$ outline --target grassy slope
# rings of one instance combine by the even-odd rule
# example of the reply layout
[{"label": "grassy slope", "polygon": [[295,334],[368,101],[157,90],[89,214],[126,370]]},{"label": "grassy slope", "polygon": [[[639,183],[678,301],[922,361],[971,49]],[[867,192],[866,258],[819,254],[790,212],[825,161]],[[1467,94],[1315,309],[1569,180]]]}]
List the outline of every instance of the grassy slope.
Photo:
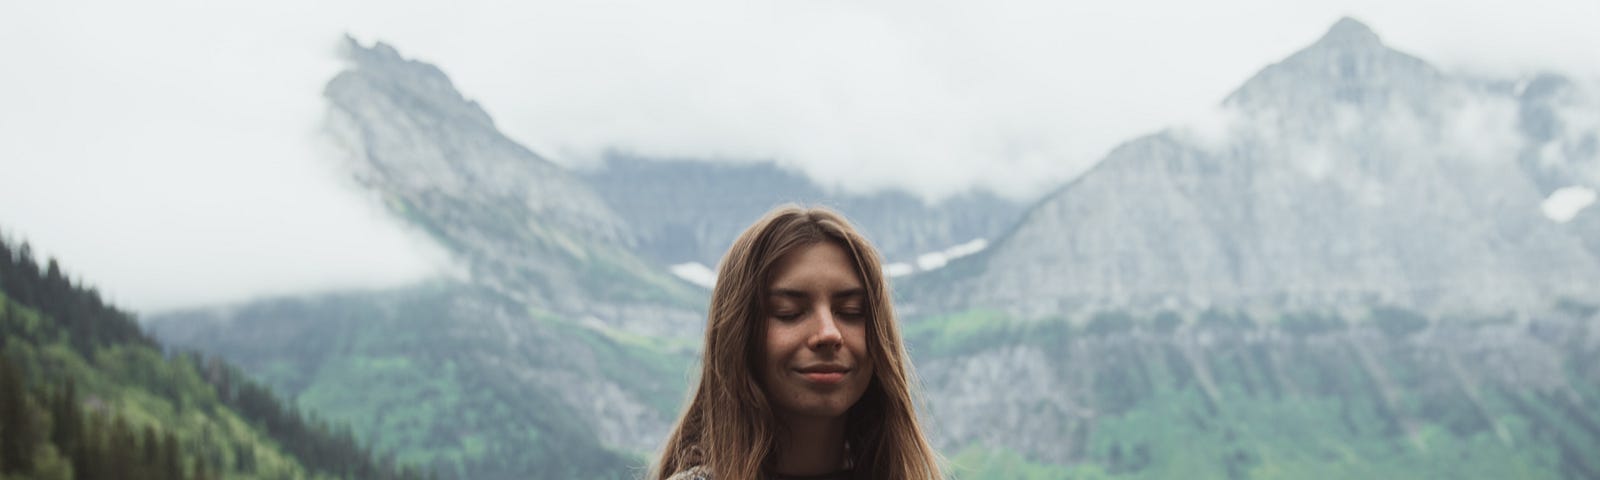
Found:
[{"label": "grassy slope", "polygon": [[[254,304],[234,312],[240,324],[274,322],[285,330],[266,334],[267,340],[249,337],[249,328],[216,332],[219,336],[194,342],[196,347],[224,354],[307,407],[354,426],[357,436],[409,463],[433,466],[441,474],[462,478],[627,478],[645,466],[644,452],[616,452],[599,444],[592,427],[553,393],[507,373],[508,368],[483,368],[481,353],[546,367],[575,351],[592,363],[587,368],[636,392],[662,413],[675,414],[692,354],[678,347],[623,333],[602,333],[539,311],[509,321],[537,323],[543,337],[523,340],[548,347],[507,347],[492,329],[495,324],[472,315],[492,316],[491,309],[461,308],[462,303],[501,301],[477,290],[435,285],[396,294],[341,295],[309,300],[286,300]],[[495,308],[519,308],[506,302]],[[167,322],[194,321],[176,317]]]},{"label": "grassy slope", "polygon": [[[1094,421],[1086,448],[1072,465],[1048,464],[1004,448],[970,444],[949,455],[958,478],[988,479],[1145,478],[1583,478],[1594,475],[1600,463],[1584,452],[1600,451],[1600,431],[1594,428],[1593,414],[1579,413],[1583,405],[1600,404],[1600,383],[1593,382],[1593,352],[1569,352],[1563,372],[1573,389],[1571,395],[1537,392],[1507,386],[1479,385],[1477,406],[1463,390],[1427,391],[1428,376],[1446,375],[1411,357],[1427,356],[1426,350],[1401,347],[1378,359],[1402,391],[1396,405],[1389,404],[1354,358],[1308,353],[1285,362],[1286,381],[1300,386],[1298,390],[1286,388],[1257,360],[1260,349],[1216,349],[1204,356],[1222,401],[1212,402],[1180,361],[1116,357],[1096,375],[1096,400],[1106,408]],[[1006,344],[1063,345],[1065,339],[1094,339],[1095,321],[1072,327],[1064,322],[1022,323],[994,312],[976,311],[914,322],[905,331],[915,357],[961,356]],[[1152,319],[1135,319],[1131,324],[1154,330],[1158,328]],[[1407,434],[1406,421],[1415,427]]]}]

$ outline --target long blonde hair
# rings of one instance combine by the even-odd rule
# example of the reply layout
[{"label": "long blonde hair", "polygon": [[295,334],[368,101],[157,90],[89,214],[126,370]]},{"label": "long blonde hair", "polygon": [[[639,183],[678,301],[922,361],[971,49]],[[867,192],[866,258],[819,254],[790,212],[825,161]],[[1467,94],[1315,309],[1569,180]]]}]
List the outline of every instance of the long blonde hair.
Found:
[{"label": "long blonde hair", "polygon": [[878,253],[842,215],[823,207],[804,208],[791,204],[773,209],[738,237],[721,263],[710,303],[699,384],[667,441],[650,478],[663,480],[674,473],[697,465],[709,469],[717,480],[757,480],[773,458],[780,424],[754,372],[761,361],[766,319],[765,295],[776,264],[786,254],[820,242],[833,242],[850,253],[866,290],[869,315],[867,326],[867,352],[874,366],[874,378],[860,400],[848,412],[846,439],[854,477],[889,480],[940,480],[938,458],[926,440],[915,413],[911,390],[914,374],[902,344]]}]

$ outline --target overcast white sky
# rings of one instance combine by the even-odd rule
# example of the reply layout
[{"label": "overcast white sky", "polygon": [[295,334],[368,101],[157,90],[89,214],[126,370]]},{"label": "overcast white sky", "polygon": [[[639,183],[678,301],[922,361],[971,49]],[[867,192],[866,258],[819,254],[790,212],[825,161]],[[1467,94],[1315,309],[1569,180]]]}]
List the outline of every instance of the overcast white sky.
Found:
[{"label": "overcast white sky", "polygon": [[123,305],[142,311],[237,301],[255,296],[401,284],[434,274],[444,262],[426,241],[406,232],[346,182],[316,133],[322,113],[321,85],[339,69],[334,49],[342,33],[390,42],[407,55],[443,67],[467,96],[479,100],[510,135],[561,163],[581,168],[609,148],[656,156],[772,160],[800,168],[825,183],[856,191],[898,185],[934,198],[977,186],[1029,198],[1081,172],[1119,141],[1203,114],[1252,73],[1313,41],[1342,15],[1370,24],[1388,43],[1451,71],[1510,77],[1544,69],[1595,80],[1600,73],[1600,1],[1313,1],[1120,2],[764,1],[736,0],[516,2],[258,2],[237,6],[199,0],[183,2],[5,2],[0,12],[0,232],[26,239]]}]

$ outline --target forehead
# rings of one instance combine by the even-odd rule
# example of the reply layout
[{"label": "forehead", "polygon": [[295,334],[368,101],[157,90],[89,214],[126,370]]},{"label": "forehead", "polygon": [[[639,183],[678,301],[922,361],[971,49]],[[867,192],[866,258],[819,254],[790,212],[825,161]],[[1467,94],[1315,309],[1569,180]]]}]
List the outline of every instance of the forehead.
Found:
[{"label": "forehead", "polygon": [[829,295],[863,288],[850,254],[843,247],[831,242],[819,242],[799,249],[784,256],[776,265],[768,289],[773,295],[789,292]]}]

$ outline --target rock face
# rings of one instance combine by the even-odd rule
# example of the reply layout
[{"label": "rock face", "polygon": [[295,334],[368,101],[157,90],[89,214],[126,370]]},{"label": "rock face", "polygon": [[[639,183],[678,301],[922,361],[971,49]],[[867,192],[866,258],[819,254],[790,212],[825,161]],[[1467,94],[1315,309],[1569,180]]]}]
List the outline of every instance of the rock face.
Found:
[{"label": "rock face", "polygon": [[443,72],[431,65],[402,58],[392,47],[379,43],[369,48],[347,39],[346,54],[350,67],[330,81],[324,93],[330,104],[327,127],[334,140],[348,151],[349,167],[357,180],[377,193],[395,213],[424,229],[467,264],[474,282],[492,287],[513,298],[568,314],[598,316],[606,321],[622,322],[605,309],[592,308],[597,303],[664,303],[695,309],[691,288],[631,253],[638,236],[580,179],[503,135],[483,109],[457,92]]},{"label": "rock face", "polygon": [[[1454,77],[1383,45],[1367,27],[1346,18],[1314,45],[1262,71],[1224,101],[1217,125],[1176,128],[1129,141],[1094,168],[1032,208],[992,248],[931,274],[912,278],[908,297],[921,313],[908,321],[907,340],[926,385],[931,422],[941,450],[983,466],[983,451],[1017,452],[1005,462],[1062,466],[1075,475],[1123,474],[1148,478],[1241,478],[1256,473],[1301,477],[1501,476],[1588,478],[1600,473],[1600,464],[1584,453],[1600,447],[1600,420],[1590,412],[1600,393],[1595,336],[1600,330],[1600,260],[1593,207],[1564,222],[1546,217],[1539,206],[1556,188],[1597,185],[1596,124],[1588,90],[1553,75],[1514,85]],[[1511,474],[1511,463],[1530,470]]]},{"label": "rock face", "polygon": [[640,235],[639,252],[663,263],[697,262],[715,267],[736,236],[769,208],[787,202],[827,205],[840,210],[879,248],[887,263],[914,263],[919,256],[978,239],[993,239],[1012,226],[1023,206],[985,192],[971,192],[929,205],[908,192],[895,190],[870,194],[832,193],[800,174],[785,171],[772,164],[722,164],[682,160],[643,159],[618,156],[609,159],[603,167],[580,174]]},{"label": "rock face", "polygon": [[[1030,317],[1106,308],[1202,309],[1214,306],[1317,307],[1387,303],[1425,310],[1454,308],[1466,311],[1547,307],[1556,297],[1600,298],[1600,259],[1573,230],[1541,216],[1539,204],[1557,186],[1600,184],[1594,145],[1600,126],[1581,123],[1593,114],[1553,99],[1550,78],[1518,88],[1446,75],[1421,60],[1389,48],[1361,23],[1345,18],[1318,42],[1257,74],[1222,103],[1216,124],[1170,129],[1121,144],[1097,166],[1029,210],[1015,228],[984,253],[957,263],[912,289],[918,305],[1000,307]],[[1530,153],[1543,151],[1548,161],[1526,161]]]},{"label": "rock face", "polygon": [[435,469],[448,478],[628,478],[646,466],[634,457],[656,448],[674,419],[695,350],[686,343],[699,337],[704,321],[704,294],[633,253],[639,238],[582,180],[502,135],[479,105],[464,98],[435,66],[405,59],[382,43],[369,47],[347,42],[348,68],[327,84],[329,134],[347,150],[350,173],[398,215],[428,233],[468,268],[468,277],[379,292],[350,292],[263,300],[236,306],[173,313],[149,319],[147,325],[173,345],[203,350],[233,360],[296,403],[351,426],[378,450]]},{"label": "rock face", "polygon": [[[1365,479],[1427,476],[1589,478],[1600,472],[1600,462],[1587,453],[1600,446],[1600,421],[1590,406],[1600,400],[1599,316],[1555,315],[1528,320],[1452,318],[1405,327],[1398,321],[1347,322],[1331,315],[1266,319],[1266,328],[1249,319],[1221,316],[1180,324],[1123,316],[1103,323],[1104,328],[1075,328],[1064,322],[1017,321],[1006,328],[991,323],[979,330],[917,328],[908,336],[929,401],[926,417],[939,450],[974,465],[990,464],[971,452],[1016,452],[1002,461],[1064,468],[1061,478],[1107,470],[1140,478],[1238,478],[1254,471],[1302,478],[1332,472],[1359,472]],[[1013,470],[977,471],[981,478],[1023,478]]]},{"label": "rock face", "polygon": [[200,349],[229,359],[298,405],[353,428],[358,437],[377,451],[434,470],[446,478],[499,479],[526,478],[633,478],[633,471],[645,466],[631,455],[653,449],[670,427],[693,356],[689,350],[668,351],[647,345],[622,343],[602,332],[550,315],[530,316],[528,306],[483,287],[446,280],[392,291],[330,294],[259,301],[231,308],[205,309],[169,314],[151,321],[155,333],[173,345]]}]

